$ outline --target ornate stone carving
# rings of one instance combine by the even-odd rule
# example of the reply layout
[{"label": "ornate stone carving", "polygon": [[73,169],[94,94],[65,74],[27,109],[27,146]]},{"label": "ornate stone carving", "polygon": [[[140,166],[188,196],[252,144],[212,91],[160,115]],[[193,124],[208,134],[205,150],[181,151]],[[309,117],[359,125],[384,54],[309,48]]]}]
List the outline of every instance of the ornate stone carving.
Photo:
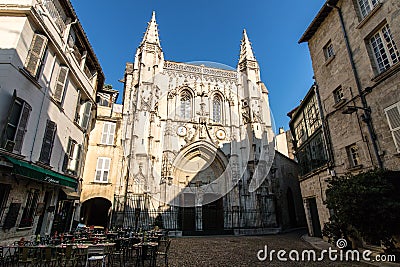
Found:
[{"label": "ornate stone carving", "polygon": [[262,117],[260,113],[260,111],[253,111],[253,118],[254,122],[262,123]]},{"label": "ornate stone carving", "polygon": [[168,99],[172,99],[176,96],[177,92],[175,89],[172,89],[172,90],[168,92]]},{"label": "ornate stone carving", "polygon": [[251,122],[250,115],[247,109],[243,109],[242,114],[243,121],[246,125],[246,123],[250,123]]},{"label": "ornate stone carving", "polygon": [[226,70],[216,69],[203,66],[198,66],[189,64],[172,62],[168,61],[164,61],[164,69],[167,70],[173,70],[183,72],[202,74],[208,76],[220,77],[227,78],[236,79],[237,75],[236,71]]}]

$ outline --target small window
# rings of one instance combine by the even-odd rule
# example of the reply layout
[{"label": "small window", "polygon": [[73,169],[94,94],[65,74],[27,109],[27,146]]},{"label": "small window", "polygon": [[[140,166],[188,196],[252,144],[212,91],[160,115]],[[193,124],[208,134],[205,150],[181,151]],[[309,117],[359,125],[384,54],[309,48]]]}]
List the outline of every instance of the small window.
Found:
[{"label": "small window", "polygon": [[385,111],[389,126],[391,131],[395,146],[396,146],[398,152],[400,153],[400,102],[397,102],[397,103],[385,109]]},{"label": "small window", "polygon": [[341,86],[339,87],[336,89],[335,89],[333,93],[335,102],[336,103],[340,102],[343,98],[344,100],[344,96],[343,89]]},{"label": "small window", "polygon": [[116,123],[110,122],[105,122],[103,128],[103,130],[101,140],[101,144],[109,145],[113,145],[114,144],[114,140],[115,130]]},{"label": "small window", "polygon": [[347,147],[347,151],[350,164],[351,167],[355,167],[361,165],[361,163],[359,155],[359,149],[357,145],[356,144],[350,145],[352,146]]},{"label": "small window", "polygon": [[94,180],[95,182],[106,183],[108,182],[108,178],[110,167],[110,158],[103,157],[99,157],[97,161],[97,164],[95,178]]},{"label": "small window", "polygon": [[379,0],[358,0],[358,4],[362,18],[366,17],[371,11],[379,2]]},{"label": "small window", "polygon": [[373,52],[374,58],[378,72],[378,74],[388,69],[392,65],[397,63],[400,59],[400,55],[392,36],[391,31],[387,23],[380,29],[371,37],[369,41],[371,48]]},{"label": "small window", "polygon": [[326,44],[324,48],[323,48],[326,61],[327,60],[329,60],[329,59],[334,57],[335,53],[334,55],[334,52],[333,46],[330,40],[328,43],[329,44]]}]

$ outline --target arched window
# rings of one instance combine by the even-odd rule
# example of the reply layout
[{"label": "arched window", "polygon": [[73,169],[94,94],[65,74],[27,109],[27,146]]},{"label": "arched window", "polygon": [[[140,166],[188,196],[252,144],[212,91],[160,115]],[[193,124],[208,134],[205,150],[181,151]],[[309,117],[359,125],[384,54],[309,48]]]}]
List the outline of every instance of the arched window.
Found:
[{"label": "arched window", "polygon": [[221,120],[222,108],[222,101],[220,97],[218,96],[214,96],[213,101],[213,121],[219,123],[221,123],[222,119]]},{"label": "arched window", "polygon": [[180,116],[182,119],[186,119],[186,120],[191,118],[191,96],[189,92],[185,91],[183,91],[180,96]]}]

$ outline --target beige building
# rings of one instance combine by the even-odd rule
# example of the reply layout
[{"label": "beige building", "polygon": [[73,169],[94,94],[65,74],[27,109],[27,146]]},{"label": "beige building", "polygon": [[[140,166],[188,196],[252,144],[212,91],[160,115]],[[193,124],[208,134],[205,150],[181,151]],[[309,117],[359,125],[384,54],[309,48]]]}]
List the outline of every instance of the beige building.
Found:
[{"label": "beige building", "polygon": [[[400,38],[400,2],[396,0],[375,1],[367,0],[352,1],[348,0],[328,0],[321,9],[299,41],[308,43],[316,82],[314,86],[317,93],[316,100],[320,100],[322,123],[325,134],[324,139],[328,162],[324,170],[306,169],[301,177],[301,186],[304,199],[315,198],[317,213],[306,207],[306,214],[313,213],[316,218],[309,220],[309,224],[319,222],[320,229],[330,216],[323,203],[326,186],[325,178],[348,173],[356,173],[373,168],[385,168],[395,171],[400,171],[400,89],[399,84],[400,56],[399,52]],[[292,116],[292,130],[299,147],[304,134],[309,130],[297,122]],[[319,227],[310,227],[310,233],[314,229]]]},{"label": "beige building", "polygon": [[79,181],[82,175],[86,153],[88,138],[94,116],[96,91],[103,86],[104,74],[69,0],[39,1],[32,0],[14,1],[0,0],[0,166],[0,240],[6,242],[10,239],[30,238],[33,234],[47,235],[56,231],[61,232],[68,231],[72,225],[74,215],[79,202]]},{"label": "beige building", "polygon": [[82,183],[80,219],[80,222],[89,225],[108,226],[111,213],[111,208],[114,201],[114,194],[122,194],[123,179],[122,172],[123,147],[121,143],[122,137],[122,105],[115,104],[119,92],[109,87],[105,87],[97,93],[97,111],[96,122],[93,129],[90,134],[89,143]]}]

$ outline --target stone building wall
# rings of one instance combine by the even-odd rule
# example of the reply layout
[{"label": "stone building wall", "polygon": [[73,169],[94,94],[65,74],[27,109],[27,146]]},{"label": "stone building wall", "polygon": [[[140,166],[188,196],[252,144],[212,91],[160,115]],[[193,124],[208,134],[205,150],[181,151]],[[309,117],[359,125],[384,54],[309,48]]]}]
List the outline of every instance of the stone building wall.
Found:
[{"label": "stone building wall", "polygon": [[[346,147],[354,143],[359,146],[360,159],[362,163],[362,170],[378,165],[366,125],[362,120],[362,109],[352,114],[342,114],[345,105],[362,107],[354,76],[340,25],[339,16],[337,10],[332,10],[309,41],[309,47],[316,79],[320,91],[323,107],[328,123],[333,146],[335,167],[337,174],[343,174],[352,169],[349,163]],[[396,1],[385,1],[376,7],[374,11],[363,20],[359,19],[357,5],[352,1],[338,1],[337,6],[341,8],[344,22],[362,90],[372,87],[372,92],[366,92],[366,100],[371,109],[372,122],[377,135],[377,140],[380,154],[383,160],[384,167],[395,170],[399,170],[399,161],[384,110],[388,106],[400,101],[398,75],[399,64],[392,66],[390,70],[378,75],[370,46],[367,40],[386,22],[390,26],[391,32],[398,49],[400,45],[400,20],[399,9],[400,3]],[[341,85],[346,102],[341,105],[335,105],[333,91]],[[324,54],[324,46],[330,41],[333,45],[335,55],[333,59],[326,60]]]},{"label": "stone building wall", "polygon": [[[385,112],[386,108],[400,101],[399,71],[400,62],[393,64],[387,69],[379,73],[370,42],[370,38],[387,23],[390,28],[391,34],[398,52],[400,47],[400,2],[396,0],[388,0],[379,2],[365,18],[361,18],[358,1],[346,0],[328,0],[317,15],[302,37],[299,42],[308,42],[316,83],[320,96],[322,109],[325,117],[327,138],[331,145],[332,155],[328,168],[304,177],[300,181],[310,231],[312,235],[313,230],[307,198],[316,198],[321,228],[329,218],[329,212],[323,204],[326,188],[326,178],[343,175],[350,173],[356,174],[369,169],[379,167],[377,153],[382,161],[384,168],[396,171],[400,171],[400,157],[393,138]],[[349,148],[353,144],[358,146],[359,163],[354,167]],[[346,44],[339,14],[339,9],[343,17],[344,28],[347,34],[351,57]],[[330,57],[325,56],[328,44],[332,44],[334,55]],[[335,92],[338,88],[342,89],[343,95],[341,100],[335,99]],[[368,130],[366,120],[370,114],[372,125],[372,134]],[[350,106],[356,107],[356,111],[350,114],[343,113]],[[376,135],[377,150],[374,149],[373,142],[374,135]],[[366,104],[361,101],[360,92],[365,96]],[[351,64],[351,58],[354,63],[354,70]]]}]

